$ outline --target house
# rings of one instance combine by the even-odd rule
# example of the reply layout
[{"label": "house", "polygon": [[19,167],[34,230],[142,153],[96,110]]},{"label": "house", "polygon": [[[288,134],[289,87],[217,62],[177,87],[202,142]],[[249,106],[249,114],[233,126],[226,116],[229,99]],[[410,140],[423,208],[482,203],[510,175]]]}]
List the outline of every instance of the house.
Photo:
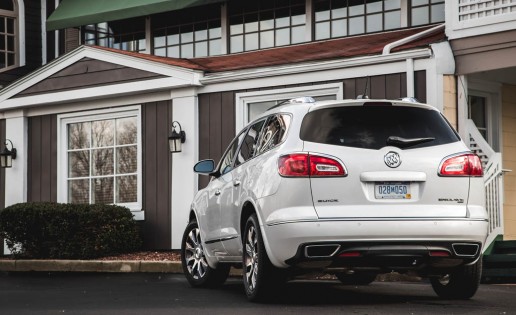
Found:
[{"label": "house", "polygon": [[[431,0],[272,0],[249,1],[223,0],[145,1],[82,1],[62,0],[58,6],[48,6],[52,14],[41,14],[40,41],[46,43],[47,58],[42,58],[42,66],[0,90],[0,137],[11,141],[18,154],[12,166],[0,172],[0,204],[5,206],[24,201],[93,202],[117,203],[129,207],[143,226],[145,247],[149,249],[179,249],[190,202],[198,189],[206,184],[207,178],[199,178],[192,173],[194,162],[206,158],[218,159],[237,131],[257,115],[278,102],[301,95],[322,99],[356,98],[359,94],[368,94],[372,98],[414,97],[437,107],[463,136],[467,134],[469,108],[461,89],[465,81],[472,89],[474,76],[461,70],[460,47],[471,33],[464,32],[462,37],[450,41],[449,20],[455,18],[446,8],[455,1]],[[174,122],[179,122],[186,136],[182,152],[171,154],[168,147],[168,137]],[[514,19],[514,12],[503,15],[509,25]],[[15,8],[23,6],[23,0],[12,0]],[[500,180],[496,188],[500,192],[504,184]],[[480,143],[477,136],[471,145]],[[495,43],[493,49],[504,45]]]}]

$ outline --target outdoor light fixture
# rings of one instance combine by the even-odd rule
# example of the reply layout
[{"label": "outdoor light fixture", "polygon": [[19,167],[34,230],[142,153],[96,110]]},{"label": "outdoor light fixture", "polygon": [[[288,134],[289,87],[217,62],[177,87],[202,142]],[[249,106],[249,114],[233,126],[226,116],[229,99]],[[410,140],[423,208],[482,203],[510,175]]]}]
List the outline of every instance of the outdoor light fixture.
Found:
[{"label": "outdoor light fixture", "polygon": [[[168,138],[170,151],[172,153],[180,152],[182,151],[181,144],[185,142],[186,136],[185,132],[183,131],[179,122],[175,121],[172,124],[172,130]],[[176,128],[179,128],[179,132],[176,131]]]},{"label": "outdoor light fixture", "polygon": [[[0,154],[0,166],[3,168],[11,168],[12,166],[12,160],[17,158],[16,157],[17,152],[13,145],[11,141],[12,140],[7,139],[5,141],[5,146],[1,153]],[[10,151],[7,147],[9,141],[11,147]]]}]

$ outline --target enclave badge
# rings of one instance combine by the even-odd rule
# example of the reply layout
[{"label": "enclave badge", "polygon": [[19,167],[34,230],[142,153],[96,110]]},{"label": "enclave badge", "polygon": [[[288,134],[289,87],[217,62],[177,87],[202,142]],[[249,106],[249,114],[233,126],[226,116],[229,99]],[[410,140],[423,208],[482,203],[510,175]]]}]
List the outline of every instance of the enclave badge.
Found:
[{"label": "enclave badge", "polygon": [[398,153],[391,151],[384,156],[384,161],[387,166],[391,168],[395,168],[399,166],[401,163],[401,159]]}]

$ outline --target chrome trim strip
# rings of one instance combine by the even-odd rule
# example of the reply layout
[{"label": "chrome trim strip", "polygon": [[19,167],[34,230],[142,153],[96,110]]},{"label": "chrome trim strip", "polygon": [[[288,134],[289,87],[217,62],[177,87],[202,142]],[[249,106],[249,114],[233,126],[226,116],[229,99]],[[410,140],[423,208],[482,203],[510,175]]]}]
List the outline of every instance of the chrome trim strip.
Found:
[{"label": "chrome trim strip", "polygon": [[267,223],[266,222],[267,226],[272,226],[285,224],[296,223],[316,223],[325,222],[348,221],[352,222],[369,221],[376,221],[380,222],[389,221],[475,221],[488,222],[488,219],[478,218],[328,218],[326,219],[312,220],[314,219],[300,220],[279,221],[277,222]]},{"label": "chrome trim strip", "polygon": [[211,244],[219,242],[227,241],[228,240],[235,239],[239,236],[231,236],[227,237],[218,239],[216,239],[205,241],[205,244]]}]

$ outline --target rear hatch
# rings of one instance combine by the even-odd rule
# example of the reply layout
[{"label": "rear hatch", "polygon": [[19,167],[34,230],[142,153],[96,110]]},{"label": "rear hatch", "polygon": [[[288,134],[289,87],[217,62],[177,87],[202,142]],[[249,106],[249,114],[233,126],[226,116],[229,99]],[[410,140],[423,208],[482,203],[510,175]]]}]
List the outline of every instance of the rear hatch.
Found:
[{"label": "rear hatch", "polygon": [[447,122],[437,110],[417,105],[386,104],[370,103],[370,105],[315,107],[303,119],[300,136],[304,143],[304,151],[314,155],[330,156],[344,165],[347,176],[311,177],[311,183],[313,203],[320,218],[334,219],[379,218],[439,218],[466,217],[470,178],[466,176],[443,176],[439,174],[441,163],[452,156],[469,151]]}]

